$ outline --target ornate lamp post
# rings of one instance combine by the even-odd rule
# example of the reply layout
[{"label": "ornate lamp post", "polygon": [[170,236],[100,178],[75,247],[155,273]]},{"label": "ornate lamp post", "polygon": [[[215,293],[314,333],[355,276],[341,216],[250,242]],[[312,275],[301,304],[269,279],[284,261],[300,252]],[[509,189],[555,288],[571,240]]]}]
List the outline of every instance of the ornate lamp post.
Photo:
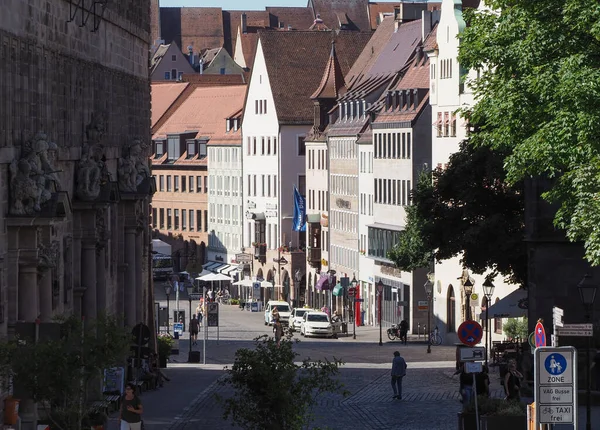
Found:
[{"label": "ornate lamp post", "polygon": [[[597,291],[597,285],[592,282],[591,275],[586,274],[578,284],[578,288],[581,300],[584,306],[586,313],[586,321],[593,323],[593,306]],[[588,341],[586,359],[586,378],[587,382],[586,391],[586,430],[592,430],[591,421],[591,383],[590,366],[591,368],[590,352],[592,345],[592,336],[587,338]]]},{"label": "ornate lamp post", "polygon": [[353,309],[352,307],[353,323],[353,339],[356,339],[356,298],[355,300],[356,294],[356,290],[358,283],[356,279],[354,274],[353,273],[353,278],[351,282],[351,287],[353,288],[354,294],[352,302]]},{"label": "ornate lamp post", "polygon": [[193,286],[188,286],[187,289],[189,305],[189,314],[190,322],[188,325],[189,339],[189,343],[188,362],[191,363],[192,361],[192,335],[190,326],[192,318],[192,294],[194,293],[194,289]]},{"label": "ornate lamp post", "polygon": [[484,294],[486,298],[486,350],[485,365],[488,366],[488,357],[490,353],[490,348],[492,343],[490,327],[489,326],[489,309],[491,301],[495,287],[493,283],[487,277],[482,286],[483,288]]},{"label": "ornate lamp post", "polygon": [[[427,320],[428,322],[428,326],[431,330],[431,309],[433,290],[433,283],[428,279],[424,285],[424,287],[428,303],[428,316]],[[431,353],[431,340],[430,335],[426,335],[428,336],[427,349],[427,353]]]},{"label": "ornate lamp post", "polygon": [[467,305],[466,320],[472,320],[471,311],[470,299],[473,292],[474,283],[471,281],[469,277],[467,277],[467,279],[464,283],[463,285],[465,294],[467,299],[466,303]]},{"label": "ornate lamp post", "polygon": [[379,345],[381,346],[383,345],[382,340],[382,322],[381,324],[382,318],[382,296],[384,285],[380,278],[377,284],[378,300],[378,312],[379,334]]},{"label": "ornate lamp post", "polygon": [[170,310],[169,306],[170,300],[170,295],[172,290],[172,286],[169,284],[165,284],[164,288],[167,299],[167,333],[170,334]]}]

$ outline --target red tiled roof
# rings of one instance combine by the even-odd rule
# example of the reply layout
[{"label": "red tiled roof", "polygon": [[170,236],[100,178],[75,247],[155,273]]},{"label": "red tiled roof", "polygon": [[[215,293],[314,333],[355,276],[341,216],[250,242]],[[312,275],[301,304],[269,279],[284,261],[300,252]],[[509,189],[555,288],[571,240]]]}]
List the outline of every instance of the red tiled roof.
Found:
[{"label": "red tiled roof", "polygon": [[[304,31],[266,31],[258,33],[264,55],[279,122],[286,123],[313,124],[313,103],[309,98],[318,87],[330,55],[332,36],[332,32]],[[371,33],[353,32],[335,32],[336,51],[342,73],[346,74],[371,36]]]},{"label": "red tiled roof", "polygon": [[426,52],[430,52],[435,50],[438,49],[437,40],[437,33],[438,23],[436,23],[431,31],[425,39],[424,43],[423,44],[423,50]]},{"label": "red tiled roof", "polygon": [[221,8],[191,7],[180,8],[178,7],[163,7],[160,9],[161,25],[161,34],[166,43],[176,42],[181,49],[187,53],[187,46],[193,46],[194,52],[199,52],[203,49],[208,48],[222,47],[224,43],[223,21]]},{"label": "red tiled roof", "polygon": [[309,0],[309,6],[312,6],[314,16],[320,14],[325,24],[332,29],[340,29],[340,24],[349,24],[349,28],[354,30],[367,31],[371,30],[368,7],[369,0]]},{"label": "red tiled roof", "polygon": [[370,17],[370,21],[371,29],[375,31],[381,22],[382,18],[381,18],[380,14],[387,13],[391,13],[393,17],[394,7],[398,4],[392,3],[380,3],[371,2],[369,5]]},{"label": "red tiled roof", "polygon": [[181,94],[189,84],[187,83],[151,83],[152,116],[151,123],[153,127],[167,111],[169,108]]},{"label": "red tiled roof", "polygon": [[314,16],[311,9],[308,7],[266,7],[266,9],[272,16],[276,18],[276,22],[272,24],[272,27],[277,28],[279,27],[279,23],[283,23],[283,28],[287,29],[290,24],[294,30],[307,30],[313,24]]},{"label": "red tiled roof", "polygon": [[225,42],[224,46],[233,58],[235,49],[238,31],[241,26],[241,17],[244,12],[246,15],[246,20],[249,33],[256,33],[260,27],[261,28],[269,27],[270,23],[270,17],[268,12],[264,11],[247,11],[237,10],[233,11],[223,11],[223,23],[225,34]]},{"label": "red tiled roof", "polygon": [[243,85],[235,86],[209,87],[197,87],[193,91],[162,126],[154,133],[153,138],[162,137],[172,133],[182,133],[188,131],[197,131],[199,136],[221,136],[225,129],[227,116],[243,107],[247,87]]},{"label": "red tiled roof", "polygon": [[332,44],[330,57],[326,67],[319,88],[312,94],[311,99],[323,99],[327,98],[331,99],[335,99],[340,95],[339,90],[346,85],[344,79],[337,57],[335,49],[335,44]]},{"label": "red tiled roof", "polygon": [[245,34],[241,34],[241,43],[244,59],[247,67],[252,68],[257,47],[258,39],[258,33],[247,33]]}]

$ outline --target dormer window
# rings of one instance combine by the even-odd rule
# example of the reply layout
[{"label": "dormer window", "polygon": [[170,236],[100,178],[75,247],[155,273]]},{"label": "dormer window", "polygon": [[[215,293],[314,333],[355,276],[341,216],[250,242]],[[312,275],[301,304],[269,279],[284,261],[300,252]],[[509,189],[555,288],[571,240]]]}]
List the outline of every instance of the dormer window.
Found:
[{"label": "dormer window", "polygon": [[239,127],[239,120],[240,119],[236,118],[234,119],[233,120],[233,126],[234,132],[238,132],[237,131]]},{"label": "dormer window", "polygon": [[187,143],[187,159],[191,159],[192,158],[196,155],[197,149],[197,144],[195,140],[188,140]]},{"label": "dormer window", "polygon": [[354,111],[354,101],[351,101],[350,104],[350,109],[349,116],[350,120],[354,119],[355,112]]},{"label": "dormer window", "polygon": [[229,132],[231,129],[231,121],[233,121],[229,118],[227,119],[226,120],[226,132]]},{"label": "dormer window", "polygon": [[160,158],[163,156],[164,152],[164,141],[160,140],[156,140],[158,141],[155,141],[155,158]]},{"label": "dormer window", "polygon": [[180,137],[181,136],[178,135],[174,136],[168,136],[168,146],[167,150],[168,154],[167,156],[169,161],[173,161],[177,160],[181,156],[180,141]]},{"label": "dormer window", "polygon": [[207,143],[205,142],[199,142],[198,149],[199,158],[205,158],[207,155]]}]

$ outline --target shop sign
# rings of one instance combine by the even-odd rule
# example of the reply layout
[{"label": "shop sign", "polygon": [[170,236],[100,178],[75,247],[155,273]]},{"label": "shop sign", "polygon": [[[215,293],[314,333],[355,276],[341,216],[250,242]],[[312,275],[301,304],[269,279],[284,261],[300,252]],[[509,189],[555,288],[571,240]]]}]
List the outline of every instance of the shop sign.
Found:
[{"label": "shop sign", "polygon": [[252,263],[253,258],[252,254],[245,253],[235,254],[235,260],[239,263]]},{"label": "shop sign", "polygon": [[399,278],[401,277],[401,269],[391,266],[381,266],[380,269],[381,273],[386,275],[393,276]]}]

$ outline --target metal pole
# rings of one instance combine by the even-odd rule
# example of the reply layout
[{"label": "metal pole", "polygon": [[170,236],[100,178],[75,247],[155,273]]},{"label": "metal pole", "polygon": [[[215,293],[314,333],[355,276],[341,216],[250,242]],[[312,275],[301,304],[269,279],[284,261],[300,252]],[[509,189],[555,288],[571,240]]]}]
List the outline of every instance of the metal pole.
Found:
[{"label": "metal pole", "polygon": [[379,312],[378,316],[379,322],[379,345],[381,346],[383,345],[382,340],[382,308],[381,310],[382,302],[382,292],[379,292]]},{"label": "metal pole", "polygon": [[491,340],[491,336],[489,324],[489,308],[490,298],[486,298],[486,346],[485,365],[487,368],[488,364],[488,357],[490,349]]},{"label": "metal pole", "polygon": [[167,294],[167,334],[170,334],[170,305],[169,307],[170,300],[170,296],[171,295]]},{"label": "metal pole", "polygon": [[191,325],[192,313],[191,315],[192,309],[192,300],[193,299],[189,298],[189,315],[190,323],[188,324],[189,342],[188,362],[191,363],[192,361],[192,340]]},{"label": "metal pole", "polygon": [[[204,318],[204,328],[203,333],[204,331],[203,346],[203,363],[205,366],[206,362],[206,341],[208,329],[208,316],[206,311],[203,320]],[[206,291],[206,287],[203,287],[203,297],[205,297]],[[206,300],[205,298],[204,303],[207,311],[208,307],[206,304]]]},{"label": "metal pole", "polygon": [[[587,367],[586,374],[587,383],[586,392],[586,430],[592,430],[591,423],[591,373],[590,369],[591,365],[590,350],[592,346],[592,336],[588,336],[587,340],[586,369]],[[591,322],[593,321],[592,314],[593,310],[592,305],[588,305],[588,321]]]},{"label": "metal pole", "polygon": [[[428,295],[428,317],[427,322],[428,320],[428,326],[431,327],[431,295]],[[431,339],[430,337],[426,332],[425,336],[427,341],[427,354],[431,353]]]},{"label": "metal pole", "polygon": [[466,318],[467,320],[471,320],[471,314],[470,299],[471,295],[469,294],[467,294],[467,302],[466,300],[467,308],[467,313]]},{"label": "metal pole", "polygon": [[[356,302],[355,304],[354,302],[352,311],[353,319],[353,339],[356,339],[356,308]],[[356,299],[352,300],[355,301]]]}]

